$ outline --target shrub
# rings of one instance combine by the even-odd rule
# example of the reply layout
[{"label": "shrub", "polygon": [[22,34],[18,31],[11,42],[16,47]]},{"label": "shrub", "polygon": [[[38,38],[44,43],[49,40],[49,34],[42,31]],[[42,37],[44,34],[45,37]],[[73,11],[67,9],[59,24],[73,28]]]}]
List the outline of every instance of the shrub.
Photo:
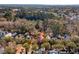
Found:
[{"label": "shrub", "polygon": [[8,54],[14,54],[15,53],[15,49],[12,48],[8,46],[6,46],[5,49],[5,53]]},{"label": "shrub", "polygon": [[7,42],[13,41],[12,37],[8,36],[3,38],[5,39],[4,40]]},{"label": "shrub", "polygon": [[24,42],[23,47],[25,47],[26,51],[29,51],[27,50],[31,47],[30,46],[28,43],[25,43]]},{"label": "shrub", "polygon": [[38,49],[38,45],[37,44],[33,44],[32,46],[32,50],[37,50]]},{"label": "shrub", "polygon": [[47,42],[46,42],[42,44],[41,47],[41,48],[50,49],[50,44]]},{"label": "shrub", "polygon": [[64,45],[60,44],[56,44],[51,46],[54,48],[59,49],[61,50],[64,49]]},{"label": "shrub", "polygon": [[75,43],[74,42],[70,42],[66,44],[66,46],[71,48],[72,49],[77,47]]}]

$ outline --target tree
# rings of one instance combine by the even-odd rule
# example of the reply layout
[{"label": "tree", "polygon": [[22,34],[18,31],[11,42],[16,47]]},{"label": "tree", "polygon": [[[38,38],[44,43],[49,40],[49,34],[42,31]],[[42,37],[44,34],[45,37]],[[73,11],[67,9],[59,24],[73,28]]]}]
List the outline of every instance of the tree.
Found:
[{"label": "tree", "polygon": [[13,41],[13,38],[9,36],[5,37],[4,36],[4,40],[7,42]]},{"label": "tree", "polygon": [[64,49],[64,45],[60,44],[56,44],[52,45],[52,47],[59,50],[63,50]]},{"label": "tree", "polygon": [[45,50],[49,50],[50,49],[50,45],[49,42],[44,42],[46,43],[41,44],[41,48],[45,48]]},{"label": "tree", "polygon": [[27,29],[25,25],[21,25],[19,28],[21,33],[25,33],[27,30]]},{"label": "tree", "polygon": [[12,19],[12,13],[8,11],[7,11],[4,16],[6,19],[7,17],[7,21],[11,21]]},{"label": "tree", "polygon": [[74,38],[70,40],[76,44],[79,43],[79,38]]},{"label": "tree", "polygon": [[37,22],[35,26],[36,29],[40,31],[41,29],[42,31],[43,26],[42,25],[42,21],[38,20],[37,21]]},{"label": "tree", "polygon": [[66,48],[68,52],[68,53],[72,53],[73,52],[74,53],[76,51],[74,51],[77,47],[75,43],[70,41],[70,43],[69,41],[66,45]]},{"label": "tree", "polygon": [[35,26],[36,29],[39,29],[40,28],[39,23],[39,22],[38,20]]},{"label": "tree", "polygon": [[37,44],[33,44],[32,46],[32,50],[34,50],[34,51],[38,49],[39,46]]},{"label": "tree", "polygon": [[48,42],[48,40],[44,38],[42,41],[42,43],[44,43]]},{"label": "tree", "polygon": [[45,33],[48,27],[48,19],[44,19],[46,20],[43,20],[43,25],[42,23],[43,29],[43,30]]},{"label": "tree", "polygon": [[55,36],[59,34],[60,34],[61,29],[61,25],[57,23],[52,23],[54,24],[51,24],[50,28],[51,28],[54,35]]},{"label": "tree", "polygon": [[50,45],[52,45],[56,44],[56,41],[55,40],[51,40],[49,41]]},{"label": "tree", "polygon": [[12,48],[8,46],[6,46],[4,51],[5,51],[6,54],[15,54],[15,49]]},{"label": "tree", "polygon": [[66,46],[72,48],[70,49],[76,48],[76,46],[74,42],[69,42],[69,44],[68,42]]},{"label": "tree", "polygon": [[28,53],[28,51],[30,47],[31,46],[27,43],[24,43],[23,46],[26,50]]}]

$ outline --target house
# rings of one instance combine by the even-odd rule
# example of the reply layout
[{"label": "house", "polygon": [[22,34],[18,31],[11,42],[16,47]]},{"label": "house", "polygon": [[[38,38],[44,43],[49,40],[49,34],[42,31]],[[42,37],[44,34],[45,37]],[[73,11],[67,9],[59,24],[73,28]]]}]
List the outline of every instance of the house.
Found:
[{"label": "house", "polygon": [[17,8],[11,10],[14,12],[16,12],[20,10],[21,9],[15,9]]}]

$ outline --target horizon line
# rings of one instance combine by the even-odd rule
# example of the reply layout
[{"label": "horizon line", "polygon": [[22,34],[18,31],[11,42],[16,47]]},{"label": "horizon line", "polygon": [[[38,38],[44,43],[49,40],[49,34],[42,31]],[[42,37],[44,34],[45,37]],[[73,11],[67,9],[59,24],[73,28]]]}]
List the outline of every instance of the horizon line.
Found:
[{"label": "horizon line", "polygon": [[69,6],[74,5],[79,5],[79,4],[0,4],[1,5],[52,5],[50,6],[55,5],[71,5]]}]

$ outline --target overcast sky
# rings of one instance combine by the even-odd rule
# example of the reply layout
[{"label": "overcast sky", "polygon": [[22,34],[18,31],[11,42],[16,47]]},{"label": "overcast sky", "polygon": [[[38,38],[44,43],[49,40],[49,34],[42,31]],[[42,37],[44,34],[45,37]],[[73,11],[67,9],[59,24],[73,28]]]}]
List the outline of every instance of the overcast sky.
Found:
[{"label": "overcast sky", "polygon": [[62,5],[66,5],[79,4],[79,0],[0,0],[0,4],[41,4],[54,5],[60,5],[58,4]]}]

